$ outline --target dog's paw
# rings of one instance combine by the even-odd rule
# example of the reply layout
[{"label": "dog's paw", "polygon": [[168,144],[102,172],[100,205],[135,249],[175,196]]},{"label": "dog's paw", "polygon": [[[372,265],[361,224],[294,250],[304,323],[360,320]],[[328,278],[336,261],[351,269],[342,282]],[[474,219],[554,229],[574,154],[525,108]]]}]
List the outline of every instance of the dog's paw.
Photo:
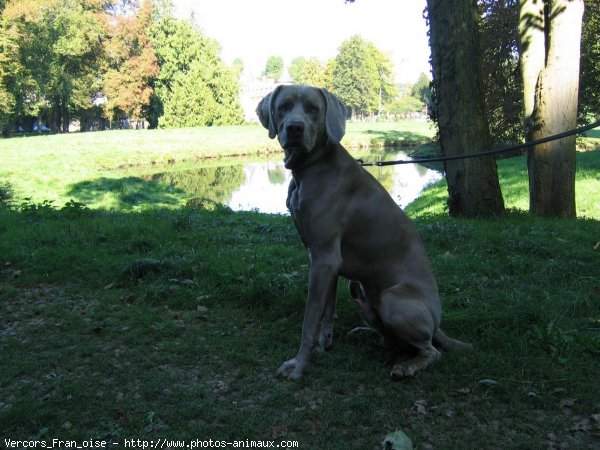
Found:
[{"label": "dog's paw", "polygon": [[295,380],[301,377],[302,373],[301,367],[298,363],[297,357],[283,363],[279,369],[277,370],[277,374],[290,380]]},{"label": "dog's paw", "polygon": [[397,380],[401,379],[414,377],[418,373],[420,368],[409,364],[404,364],[400,363],[400,364],[395,365],[391,373],[392,379]]},{"label": "dog's paw", "polygon": [[320,335],[319,341],[318,345],[316,349],[318,352],[329,351],[333,348],[333,333],[331,332],[325,332]]}]

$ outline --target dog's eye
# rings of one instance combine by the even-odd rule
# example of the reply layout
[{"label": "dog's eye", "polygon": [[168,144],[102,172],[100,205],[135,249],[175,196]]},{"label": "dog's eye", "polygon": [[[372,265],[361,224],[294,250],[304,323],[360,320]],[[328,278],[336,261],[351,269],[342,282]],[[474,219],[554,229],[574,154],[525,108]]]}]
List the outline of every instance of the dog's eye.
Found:
[{"label": "dog's eye", "polygon": [[310,113],[315,114],[319,112],[319,107],[315,105],[308,105],[307,110]]},{"label": "dog's eye", "polygon": [[290,108],[290,103],[288,102],[287,102],[280,104],[277,108],[279,112],[285,112],[289,110]]}]

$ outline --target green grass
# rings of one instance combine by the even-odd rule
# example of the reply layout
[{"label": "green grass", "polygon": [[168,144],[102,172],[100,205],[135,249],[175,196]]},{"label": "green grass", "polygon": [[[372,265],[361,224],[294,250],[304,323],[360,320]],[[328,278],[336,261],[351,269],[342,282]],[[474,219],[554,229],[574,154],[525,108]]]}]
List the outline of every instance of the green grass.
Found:
[{"label": "green grass", "polygon": [[89,209],[77,202],[58,208],[30,200],[0,211],[0,439],[105,439],[123,444],[124,439],[296,440],[303,449],[374,449],[390,431],[403,430],[418,448],[463,449],[597,448],[599,444],[600,385],[596,383],[600,353],[600,213],[598,205],[600,150],[578,154],[578,220],[554,220],[531,217],[521,209],[528,202],[523,158],[500,161],[500,177],[510,213],[494,220],[450,219],[444,212],[444,185],[434,186],[409,208],[428,250],[438,279],[444,308],[443,327],[450,335],[475,344],[474,354],[446,352],[442,360],[412,380],[394,382],[388,377],[395,360],[374,335],[347,335],[347,331],[362,324],[344,283],[340,281],[334,350],[316,355],[301,381],[290,382],[275,377],[276,368],[297,351],[307,286],[308,258],[289,218],[248,212],[235,213],[208,203],[196,208],[158,207],[136,211]]},{"label": "green grass", "polygon": [[[62,207],[68,200],[84,201],[92,208],[121,208],[127,205],[121,199],[132,191],[143,193],[142,198],[131,202],[130,207],[151,203],[155,206],[182,206],[189,198],[185,193],[165,191],[165,187],[150,183],[144,177],[150,174],[183,166],[232,164],[232,157],[256,158],[281,152],[276,140],[270,140],[265,129],[258,125],[193,128],[170,130],[120,130],[90,133],[19,137],[0,140],[0,180],[9,183],[18,199],[30,198],[34,202],[49,200]],[[374,122],[350,123],[344,142],[348,147],[357,149],[382,145],[413,145],[429,141],[434,132],[427,122],[378,123]],[[79,189],[96,187],[106,194],[93,199],[76,197]]]}]

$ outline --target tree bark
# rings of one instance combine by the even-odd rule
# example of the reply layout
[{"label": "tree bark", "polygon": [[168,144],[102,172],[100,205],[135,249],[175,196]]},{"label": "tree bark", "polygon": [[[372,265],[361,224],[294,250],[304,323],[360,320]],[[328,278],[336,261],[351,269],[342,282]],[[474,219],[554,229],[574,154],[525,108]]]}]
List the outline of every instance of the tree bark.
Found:
[{"label": "tree bark", "polygon": [[[535,0],[521,0],[521,21],[522,73],[531,81],[536,76],[536,81],[533,99],[530,89],[525,91],[525,101],[530,107],[526,106],[524,119],[528,138],[537,139],[568,130],[576,127],[579,78],[579,66],[582,20],[584,5],[582,0],[553,0],[544,2],[544,17],[542,22],[544,35],[544,63],[540,68],[538,63],[532,62],[539,60],[539,43],[535,46],[531,45],[531,36],[539,34],[537,22],[527,23],[528,9]],[[528,153],[528,162],[530,197],[530,212],[540,215],[567,218],[576,216],[575,193],[576,145],[575,136],[532,147]]]},{"label": "tree bark", "polygon": [[531,129],[532,131],[531,122],[533,115],[535,100],[535,90],[540,72],[544,66],[546,57],[545,50],[545,19],[544,2],[537,0],[520,0],[519,21],[519,34],[521,50],[520,54],[521,74],[522,72],[524,95],[524,108],[525,128],[527,140],[532,140]]},{"label": "tree bark", "polygon": [[[466,154],[490,149],[492,143],[486,118],[480,64],[478,26],[474,0],[427,0],[430,31],[431,61],[433,73],[435,115],[438,123],[442,154],[450,156]],[[448,203],[450,215],[467,217],[497,215],[504,212],[504,204],[498,178],[495,157],[486,157],[453,161],[445,163],[449,196]]]}]

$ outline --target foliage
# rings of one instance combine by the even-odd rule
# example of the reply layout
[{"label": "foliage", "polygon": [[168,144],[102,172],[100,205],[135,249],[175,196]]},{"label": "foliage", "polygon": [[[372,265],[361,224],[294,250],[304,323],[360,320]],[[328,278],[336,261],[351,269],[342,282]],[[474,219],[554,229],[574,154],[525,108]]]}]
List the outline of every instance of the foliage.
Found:
[{"label": "foliage", "polygon": [[384,109],[385,113],[397,115],[401,117],[406,117],[409,113],[418,112],[423,110],[423,102],[414,96],[405,94],[394,99],[385,104]]},{"label": "foliage", "polygon": [[392,80],[392,65],[390,59],[373,45],[359,36],[354,36],[342,43],[338,54],[332,67],[332,90],[352,111],[353,115],[368,115],[381,110],[383,103],[394,97],[396,88]]},{"label": "foliage", "polygon": [[328,67],[316,58],[312,58],[306,59],[301,57],[293,59],[289,69],[290,75],[295,83],[310,85],[318,87],[329,87],[331,84],[331,79],[328,79],[326,69]]},{"label": "foliage", "polygon": [[0,132],[7,135],[10,119],[15,109],[15,88],[13,86],[17,81],[17,75],[21,69],[17,56],[17,45],[13,36],[0,32]]},{"label": "foliage", "polygon": [[45,0],[40,2],[31,0],[9,0],[2,14],[2,33],[11,37],[18,45],[17,55],[23,70],[19,74],[18,90],[12,93],[16,96],[15,112],[34,116],[47,115],[52,130],[66,130],[71,116],[74,112],[91,106],[91,100],[98,89],[98,75],[102,52],[101,42],[104,37],[102,1],[94,0]]},{"label": "foliage", "polygon": [[[9,0],[1,11],[0,32],[0,129],[5,135],[16,129],[31,131],[34,124],[49,125],[52,131],[67,131],[71,120],[79,119],[82,131],[90,129],[92,125],[104,128],[105,118],[114,119],[113,126],[120,126],[122,118],[139,119],[146,117],[154,128],[166,110],[169,115],[161,121],[167,126],[238,123],[243,119],[239,99],[239,78],[243,69],[239,64],[229,69],[220,59],[218,43],[200,34],[190,23],[175,19],[171,14],[172,0]],[[190,98],[189,93],[197,94],[196,89],[207,96]],[[183,107],[170,102],[172,97],[176,101],[185,100]]]},{"label": "foliage", "polygon": [[264,77],[274,79],[272,80],[278,81],[283,73],[284,66],[284,62],[283,57],[279,56],[270,56],[267,60],[265,70],[264,68],[263,75]]},{"label": "foliage", "polygon": [[292,59],[288,69],[291,78],[293,82],[298,84],[302,84],[300,80],[301,80],[303,68],[306,62],[306,58],[302,57],[297,57]]},{"label": "foliage", "polygon": [[431,82],[429,77],[425,73],[421,73],[418,79],[412,87],[411,90],[411,96],[415,97],[425,105],[429,105],[431,102]]},{"label": "foliage", "polygon": [[170,127],[231,124],[242,123],[242,112],[239,100],[239,70],[225,66],[220,57],[218,43],[199,32],[188,22],[176,19],[170,15],[163,15],[157,19],[151,31],[152,43],[160,68],[160,72],[156,79],[153,99],[151,124],[155,126]]},{"label": "foliage", "polygon": [[10,203],[14,196],[14,194],[12,188],[9,183],[0,182],[0,207],[7,205]]},{"label": "foliage", "polygon": [[523,127],[522,123],[523,105],[523,86],[519,63],[519,50],[518,21],[519,13],[518,0],[478,0],[478,10],[480,18],[480,39],[482,74],[487,117],[492,137],[496,143],[513,142],[520,142],[523,138]]},{"label": "foliage", "polygon": [[108,24],[108,38],[106,42],[106,50],[108,67],[104,79],[104,91],[108,100],[105,107],[108,117],[114,117],[124,116],[134,119],[142,118],[143,109],[149,105],[152,92],[151,84],[159,71],[156,58],[147,32],[152,20],[152,0],[145,0],[137,11],[131,14],[112,17]]},{"label": "foliage", "polygon": [[579,92],[579,116],[581,122],[587,122],[593,119],[600,117],[600,0],[586,0],[583,21],[581,55],[580,81]]}]

